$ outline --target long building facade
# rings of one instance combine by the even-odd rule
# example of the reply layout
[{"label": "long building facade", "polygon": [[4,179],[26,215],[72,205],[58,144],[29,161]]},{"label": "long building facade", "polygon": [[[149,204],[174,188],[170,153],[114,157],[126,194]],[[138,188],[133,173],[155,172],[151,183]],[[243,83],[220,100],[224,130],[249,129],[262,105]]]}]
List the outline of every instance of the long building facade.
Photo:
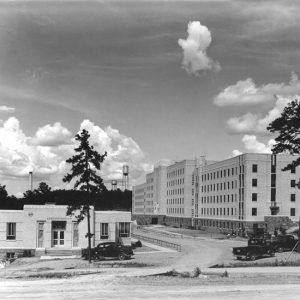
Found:
[{"label": "long building facade", "polygon": [[[249,153],[218,162],[209,162],[204,158],[193,160],[186,160],[164,167],[165,171],[160,173],[160,180],[156,178],[157,170],[146,176],[147,179],[152,179],[147,183],[133,188],[133,217],[141,223],[158,223],[179,226],[189,226],[200,229],[219,230],[240,232],[253,231],[259,228],[269,231],[291,226],[299,221],[300,211],[300,194],[297,185],[300,175],[300,167],[289,171],[281,171],[285,166],[298,157],[287,155],[257,154]],[[144,200],[150,199],[146,210],[136,206],[137,198],[143,194],[144,186]],[[161,192],[158,197],[155,193],[158,185]],[[161,210],[154,210],[157,202]],[[151,192],[151,198],[147,198],[148,194],[145,190]]]},{"label": "long building facade", "polygon": [[[21,256],[38,256],[61,253],[81,255],[81,250],[87,247],[88,243],[86,236],[87,228],[87,222],[86,217],[82,222],[78,223],[75,216],[66,216],[67,206],[50,204],[43,205],[24,205],[23,210],[0,210],[0,258],[9,258]],[[110,241],[113,242],[119,242],[127,245],[131,245],[131,212],[119,211],[97,211],[91,206],[90,213],[91,218],[92,248],[99,243]]]}]

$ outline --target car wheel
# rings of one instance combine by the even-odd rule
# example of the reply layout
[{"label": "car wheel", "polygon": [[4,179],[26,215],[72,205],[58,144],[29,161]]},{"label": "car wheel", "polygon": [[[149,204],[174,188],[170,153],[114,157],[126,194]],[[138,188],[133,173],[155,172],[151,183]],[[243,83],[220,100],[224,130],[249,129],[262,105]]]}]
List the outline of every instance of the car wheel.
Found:
[{"label": "car wheel", "polygon": [[278,247],[277,250],[280,254],[281,253],[283,252],[283,247]]},{"label": "car wheel", "polygon": [[252,254],[249,256],[249,258],[251,261],[255,261],[256,260],[256,256]]},{"label": "car wheel", "polygon": [[118,259],[121,260],[125,260],[126,259],[126,255],[125,257],[124,253],[121,253],[118,255]]}]

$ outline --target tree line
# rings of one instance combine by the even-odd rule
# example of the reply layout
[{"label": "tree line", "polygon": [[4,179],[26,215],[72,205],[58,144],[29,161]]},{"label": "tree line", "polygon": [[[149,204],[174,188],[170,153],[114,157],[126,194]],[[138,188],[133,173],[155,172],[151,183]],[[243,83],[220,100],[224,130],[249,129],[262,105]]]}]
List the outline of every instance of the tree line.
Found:
[{"label": "tree line", "polygon": [[[63,205],[72,206],[81,203],[86,200],[86,193],[83,191],[73,189],[69,190],[62,189],[56,190],[52,190],[45,182],[41,182],[36,190],[29,190],[24,193],[22,198],[18,198],[14,196],[9,196],[6,190],[6,186],[0,184],[0,209],[9,210],[22,210],[24,205],[29,204],[43,205],[47,203],[54,203],[57,205]],[[122,191],[119,189],[113,191],[105,189],[100,193],[92,193],[88,204],[94,206],[96,210],[122,210],[131,211],[132,203],[132,192],[129,190]]]}]

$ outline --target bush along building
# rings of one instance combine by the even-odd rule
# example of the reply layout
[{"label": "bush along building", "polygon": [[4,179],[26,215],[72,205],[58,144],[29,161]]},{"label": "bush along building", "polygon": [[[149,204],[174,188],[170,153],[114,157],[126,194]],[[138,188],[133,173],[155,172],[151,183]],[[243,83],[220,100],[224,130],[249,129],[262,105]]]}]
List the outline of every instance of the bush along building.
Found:
[{"label": "bush along building", "polygon": [[300,195],[297,185],[300,175],[300,169],[296,168],[289,171],[281,171],[285,166],[297,158],[297,156],[285,155],[257,154],[244,154],[218,162],[206,161],[204,157],[193,160],[185,160],[166,166],[155,167],[152,173],[146,175],[146,183],[133,187],[133,202],[132,206],[133,218],[141,224],[157,223],[180,227],[188,227],[216,231],[244,233],[249,232],[262,231],[273,232],[279,230],[284,230],[298,223],[300,215]]},{"label": "bush along building", "polygon": [[[86,218],[79,224],[74,216],[66,216],[67,206],[51,204],[43,205],[24,205],[23,210],[0,210],[0,257],[5,258],[10,258],[22,256],[63,255],[81,255],[82,249],[87,247],[88,242],[86,237],[87,229]],[[90,210],[91,219],[92,247],[101,242],[111,241],[123,243],[125,245],[130,245],[131,229],[131,213],[124,211],[96,211],[92,206]]]}]

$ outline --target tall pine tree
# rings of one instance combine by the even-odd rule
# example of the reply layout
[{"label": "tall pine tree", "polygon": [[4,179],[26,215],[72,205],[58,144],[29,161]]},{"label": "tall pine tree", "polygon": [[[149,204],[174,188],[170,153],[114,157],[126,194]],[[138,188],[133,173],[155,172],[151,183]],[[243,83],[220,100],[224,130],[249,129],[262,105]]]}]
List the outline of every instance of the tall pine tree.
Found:
[{"label": "tall pine tree", "polygon": [[107,155],[107,151],[102,155],[97,152],[89,142],[90,135],[87,130],[83,129],[80,133],[75,136],[75,140],[79,142],[79,146],[74,149],[77,154],[66,160],[66,162],[72,165],[71,170],[63,179],[63,181],[68,183],[75,179],[74,185],[74,189],[78,189],[86,193],[85,199],[73,204],[68,207],[67,215],[73,215],[75,211],[79,211],[79,213],[76,217],[78,222],[82,221],[87,216],[87,221],[88,231],[86,236],[88,239],[88,252],[89,262],[91,262],[91,240],[92,236],[90,226],[90,216],[91,194],[94,193],[101,193],[105,188],[102,178],[97,174],[97,170],[100,170],[102,163]]},{"label": "tall pine tree", "polygon": [[[300,101],[294,100],[289,103],[284,109],[280,116],[269,124],[267,128],[271,133],[278,133],[278,135],[275,139],[276,143],[273,147],[272,152],[275,154],[282,153],[286,153],[294,155],[300,154]],[[284,171],[293,169],[299,165],[300,165],[300,158],[294,158],[296,159],[286,166],[283,170]]]}]

